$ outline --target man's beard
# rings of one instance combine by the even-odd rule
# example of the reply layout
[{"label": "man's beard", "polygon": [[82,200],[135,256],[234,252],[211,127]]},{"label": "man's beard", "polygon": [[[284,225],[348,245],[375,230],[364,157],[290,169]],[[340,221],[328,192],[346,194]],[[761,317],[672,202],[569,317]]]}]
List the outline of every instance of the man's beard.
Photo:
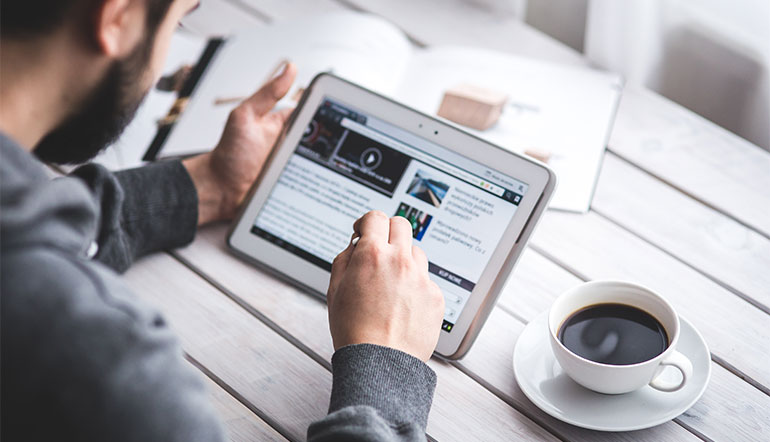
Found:
[{"label": "man's beard", "polygon": [[106,147],[114,142],[133,118],[147,91],[137,88],[148,66],[153,40],[150,36],[142,42],[124,59],[114,61],[99,84],[88,96],[82,105],[62,123],[46,135],[34,149],[34,153],[41,161],[59,164],[80,164],[92,159]]}]

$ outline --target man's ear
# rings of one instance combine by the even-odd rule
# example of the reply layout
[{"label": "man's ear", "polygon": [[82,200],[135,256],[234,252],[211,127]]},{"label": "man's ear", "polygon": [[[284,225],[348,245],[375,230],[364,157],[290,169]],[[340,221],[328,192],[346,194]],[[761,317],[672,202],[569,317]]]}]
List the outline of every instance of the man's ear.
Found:
[{"label": "man's ear", "polygon": [[146,10],[143,1],[121,0],[102,0],[95,12],[94,23],[94,37],[99,51],[104,55],[111,58],[120,58],[130,53],[139,42],[144,31]]}]

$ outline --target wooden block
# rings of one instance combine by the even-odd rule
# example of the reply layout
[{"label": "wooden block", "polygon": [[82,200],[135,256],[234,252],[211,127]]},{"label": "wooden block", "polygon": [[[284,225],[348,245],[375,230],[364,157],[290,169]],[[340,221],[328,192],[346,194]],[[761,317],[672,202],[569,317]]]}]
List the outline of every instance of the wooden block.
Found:
[{"label": "wooden block", "polygon": [[550,159],[552,154],[548,150],[533,148],[525,150],[525,154],[531,157],[544,163],[548,163]]},{"label": "wooden block", "polygon": [[449,89],[445,92],[440,106],[437,115],[462,125],[479,130],[486,130],[497,122],[508,97],[504,94],[491,90],[468,84],[463,84]]}]

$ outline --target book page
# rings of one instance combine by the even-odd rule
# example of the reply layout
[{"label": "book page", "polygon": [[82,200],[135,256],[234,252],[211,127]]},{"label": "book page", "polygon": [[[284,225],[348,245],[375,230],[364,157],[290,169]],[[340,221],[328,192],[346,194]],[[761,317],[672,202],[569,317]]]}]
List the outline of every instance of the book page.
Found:
[{"label": "book page", "polygon": [[405,70],[412,50],[411,45],[403,33],[394,26],[377,17],[346,11],[263,26],[231,37],[219,51],[196,88],[184,112],[175,125],[160,153],[164,157],[204,152],[212,149],[218,141],[230,111],[244,98],[255,92],[268,78],[281,61],[287,59],[293,61],[298,66],[298,74],[294,86],[278,106],[292,106],[297,103],[293,99],[298,89],[306,87],[319,72],[330,72],[386,95],[392,94]]},{"label": "book page", "polygon": [[618,76],[589,69],[564,66],[477,48],[439,47],[413,52],[410,65],[395,95],[397,99],[430,115],[436,115],[446,89],[465,83],[508,94],[508,101],[498,122],[487,130],[480,131],[457,125],[460,128],[517,153],[533,150],[551,153],[548,164],[556,172],[559,183],[549,207],[580,212],[588,211],[622,86],[621,80]]}]

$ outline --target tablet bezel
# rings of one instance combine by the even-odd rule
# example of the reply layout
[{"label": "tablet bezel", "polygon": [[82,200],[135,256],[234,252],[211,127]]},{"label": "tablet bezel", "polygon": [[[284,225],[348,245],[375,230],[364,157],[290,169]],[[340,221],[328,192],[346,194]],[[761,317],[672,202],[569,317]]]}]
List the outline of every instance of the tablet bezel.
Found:
[{"label": "tablet bezel", "polygon": [[447,359],[458,359],[466,353],[491,310],[518,258],[553,192],[555,185],[555,175],[547,166],[496,146],[446,123],[421,113],[333,75],[324,73],[316,76],[308,88],[272,152],[260,176],[255,183],[227,237],[227,244],[237,254],[272,271],[324,298],[330,276],[327,271],[250,232],[257,215],[272,191],[274,185],[297,146],[307,125],[324,99],[330,99],[396,126],[422,138],[528,184],[528,188],[489,261],[453,327],[451,332],[442,331],[435,353]]}]

